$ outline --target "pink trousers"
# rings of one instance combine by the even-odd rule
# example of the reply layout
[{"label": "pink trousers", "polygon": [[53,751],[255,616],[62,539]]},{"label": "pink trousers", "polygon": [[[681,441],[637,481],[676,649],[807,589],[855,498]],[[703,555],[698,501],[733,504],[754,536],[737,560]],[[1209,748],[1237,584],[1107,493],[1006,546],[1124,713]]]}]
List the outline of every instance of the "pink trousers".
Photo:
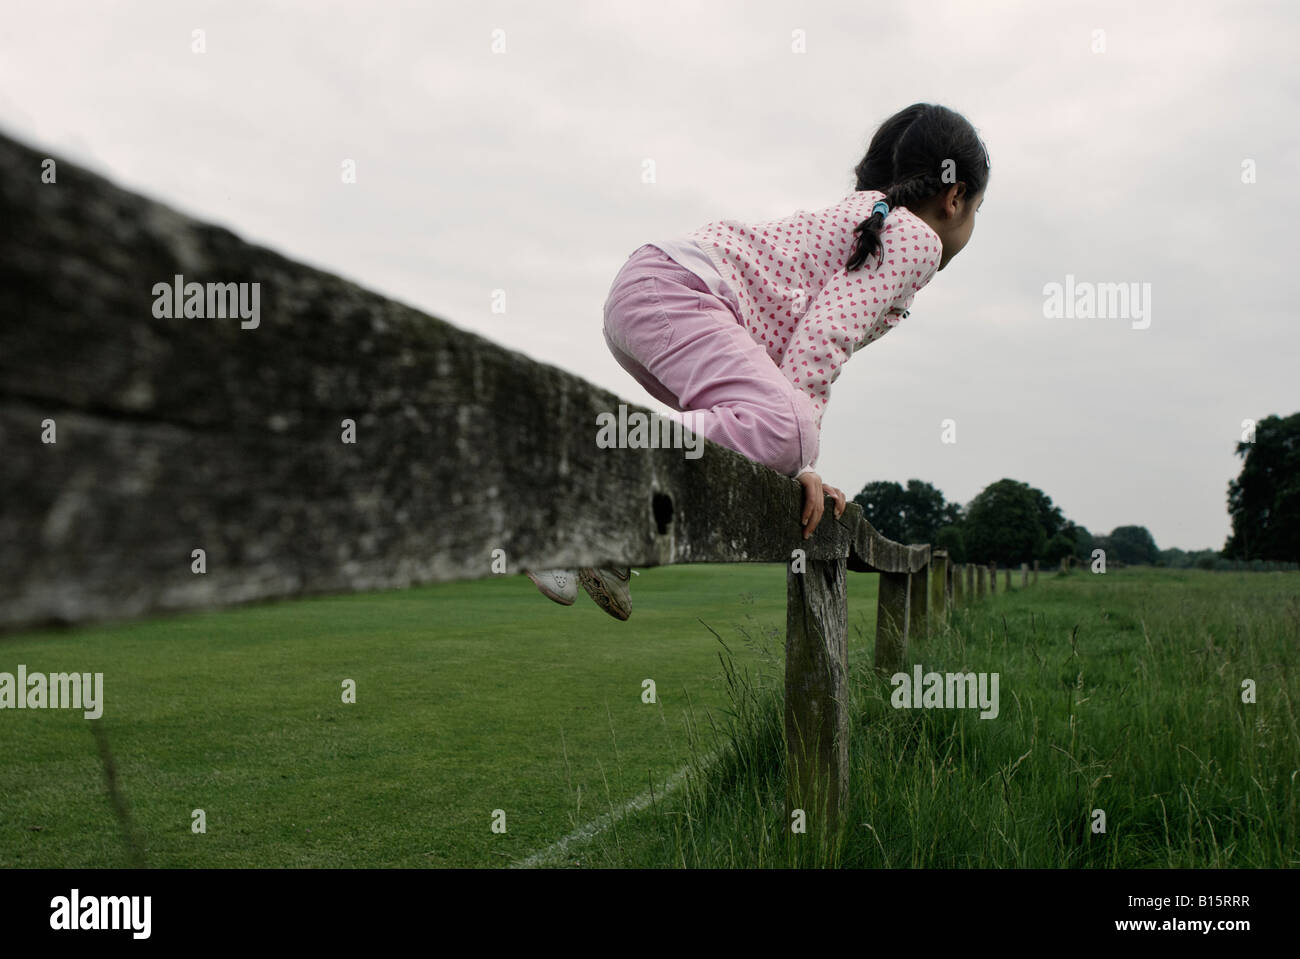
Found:
[{"label": "pink trousers", "polygon": [[812,401],[789,381],[745,327],[737,302],[714,295],[702,280],[652,244],[639,247],[616,275],[604,307],[604,336],[615,358],[650,394],[682,415],[667,414],[697,434],[738,452],[752,460],[791,476],[816,458],[820,445]]}]

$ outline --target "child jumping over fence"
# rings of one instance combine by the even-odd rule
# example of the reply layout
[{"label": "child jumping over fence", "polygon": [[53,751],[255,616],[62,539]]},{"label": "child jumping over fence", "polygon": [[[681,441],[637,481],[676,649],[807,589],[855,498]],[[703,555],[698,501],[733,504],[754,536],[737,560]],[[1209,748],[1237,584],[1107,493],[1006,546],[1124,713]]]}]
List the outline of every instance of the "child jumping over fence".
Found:
[{"label": "child jumping over fence", "polygon": [[[968,243],[991,169],[987,151],[971,124],[959,114],[940,105],[917,103],[882,123],[856,169],[856,190],[833,206],[754,224],[725,220],[709,223],[680,238],[643,245],[631,255],[614,280],[604,306],[604,336],[614,357],[648,392],[678,412],[667,414],[695,433],[799,480],[805,493],[801,519],[805,539],[822,520],[825,494],[833,497],[836,518],[845,510],[845,493],[823,482],[813,469],[819,454],[819,430],[831,388],[849,357],[906,319],[915,294]],[[604,569],[528,571],[529,578],[554,602],[572,605],[580,583],[601,607],[621,621],[630,617],[629,567]]]}]

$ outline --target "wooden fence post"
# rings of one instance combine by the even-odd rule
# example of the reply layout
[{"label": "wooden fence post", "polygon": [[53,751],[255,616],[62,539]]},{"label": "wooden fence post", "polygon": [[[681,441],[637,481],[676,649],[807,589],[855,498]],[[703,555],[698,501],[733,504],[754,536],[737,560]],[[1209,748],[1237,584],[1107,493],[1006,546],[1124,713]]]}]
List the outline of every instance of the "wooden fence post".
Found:
[{"label": "wooden fence post", "polygon": [[1069,561],[1068,557],[1062,557],[1060,563],[1060,571],[1063,573],[1069,573]]},{"label": "wooden fence post", "polygon": [[995,561],[988,564],[989,582],[989,589],[990,595],[997,593],[997,565]]},{"label": "wooden fence post", "polygon": [[1035,559],[1033,562],[1033,584],[1036,585],[1038,580],[1039,564],[1039,560]]},{"label": "wooden fence post", "polygon": [[1024,562],[1020,563],[1021,579],[1021,588],[1027,588],[1029,584],[1028,564]]},{"label": "wooden fence post", "polygon": [[909,611],[908,638],[921,641],[928,637],[930,625],[928,602],[929,592],[930,562],[920,570],[909,575]]},{"label": "wooden fence post", "polygon": [[909,623],[910,603],[909,579],[911,574],[881,572],[878,590],[877,629],[874,667],[888,677],[902,669],[905,655]]},{"label": "wooden fence post", "polygon": [[956,564],[952,570],[951,580],[952,600],[954,609],[965,606],[967,599],[965,583],[965,564]]},{"label": "wooden fence post", "polygon": [[846,566],[845,560],[807,560],[806,573],[795,573],[787,566],[787,624],[785,690],[785,726],[787,741],[787,814],[801,808],[815,826],[819,815],[828,827],[839,824],[847,802],[849,764],[848,760],[847,611]]},{"label": "wooden fence post", "polygon": [[988,570],[986,565],[976,564],[976,589],[975,594],[977,599],[983,600],[987,594],[987,578]]},{"label": "wooden fence post", "polygon": [[977,597],[975,581],[975,564],[965,564],[966,588],[967,602],[973,602]]},{"label": "wooden fence post", "polygon": [[931,554],[931,560],[929,570],[929,598],[930,614],[932,621],[937,622],[946,619],[948,605],[947,594],[949,575],[948,553],[944,550],[934,550]]}]

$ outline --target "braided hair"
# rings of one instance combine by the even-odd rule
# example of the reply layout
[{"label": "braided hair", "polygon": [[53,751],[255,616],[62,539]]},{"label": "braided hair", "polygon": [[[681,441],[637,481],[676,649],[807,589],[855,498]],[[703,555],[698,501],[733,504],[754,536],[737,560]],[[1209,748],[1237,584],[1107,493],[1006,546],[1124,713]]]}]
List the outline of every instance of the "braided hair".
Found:
[{"label": "braided hair", "polygon": [[[873,190],[882,192],[889,207],[905,206],[913,210],[957,181],[966,183],[968,197],[977,196],[986,186],[990,164],[987,151],[972,125],[961,115],[945,107],[933,104],[916,103],[900,111],[885,121],[876,132],[864,157],[855,168],[858,191]],[[881,235],[886,214],[876,211],[854,229],[857,239],[844,269],[856,270],[873,254],[883,254]],[[943,178],[946,161],[954,174],[949,178]]]}]

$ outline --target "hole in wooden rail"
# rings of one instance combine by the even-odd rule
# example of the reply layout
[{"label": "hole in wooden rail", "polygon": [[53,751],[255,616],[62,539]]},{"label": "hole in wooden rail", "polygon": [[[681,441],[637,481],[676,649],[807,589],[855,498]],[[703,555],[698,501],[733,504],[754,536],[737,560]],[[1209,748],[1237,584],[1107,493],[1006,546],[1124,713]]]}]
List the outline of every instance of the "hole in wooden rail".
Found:
[{"label": "hole in wooden rail", "polygon": [[659,536],[668,533],[668,524],[672,521],[673,507],[671,499],[666,493],[654,493],[652,500],[652,509]]}]

